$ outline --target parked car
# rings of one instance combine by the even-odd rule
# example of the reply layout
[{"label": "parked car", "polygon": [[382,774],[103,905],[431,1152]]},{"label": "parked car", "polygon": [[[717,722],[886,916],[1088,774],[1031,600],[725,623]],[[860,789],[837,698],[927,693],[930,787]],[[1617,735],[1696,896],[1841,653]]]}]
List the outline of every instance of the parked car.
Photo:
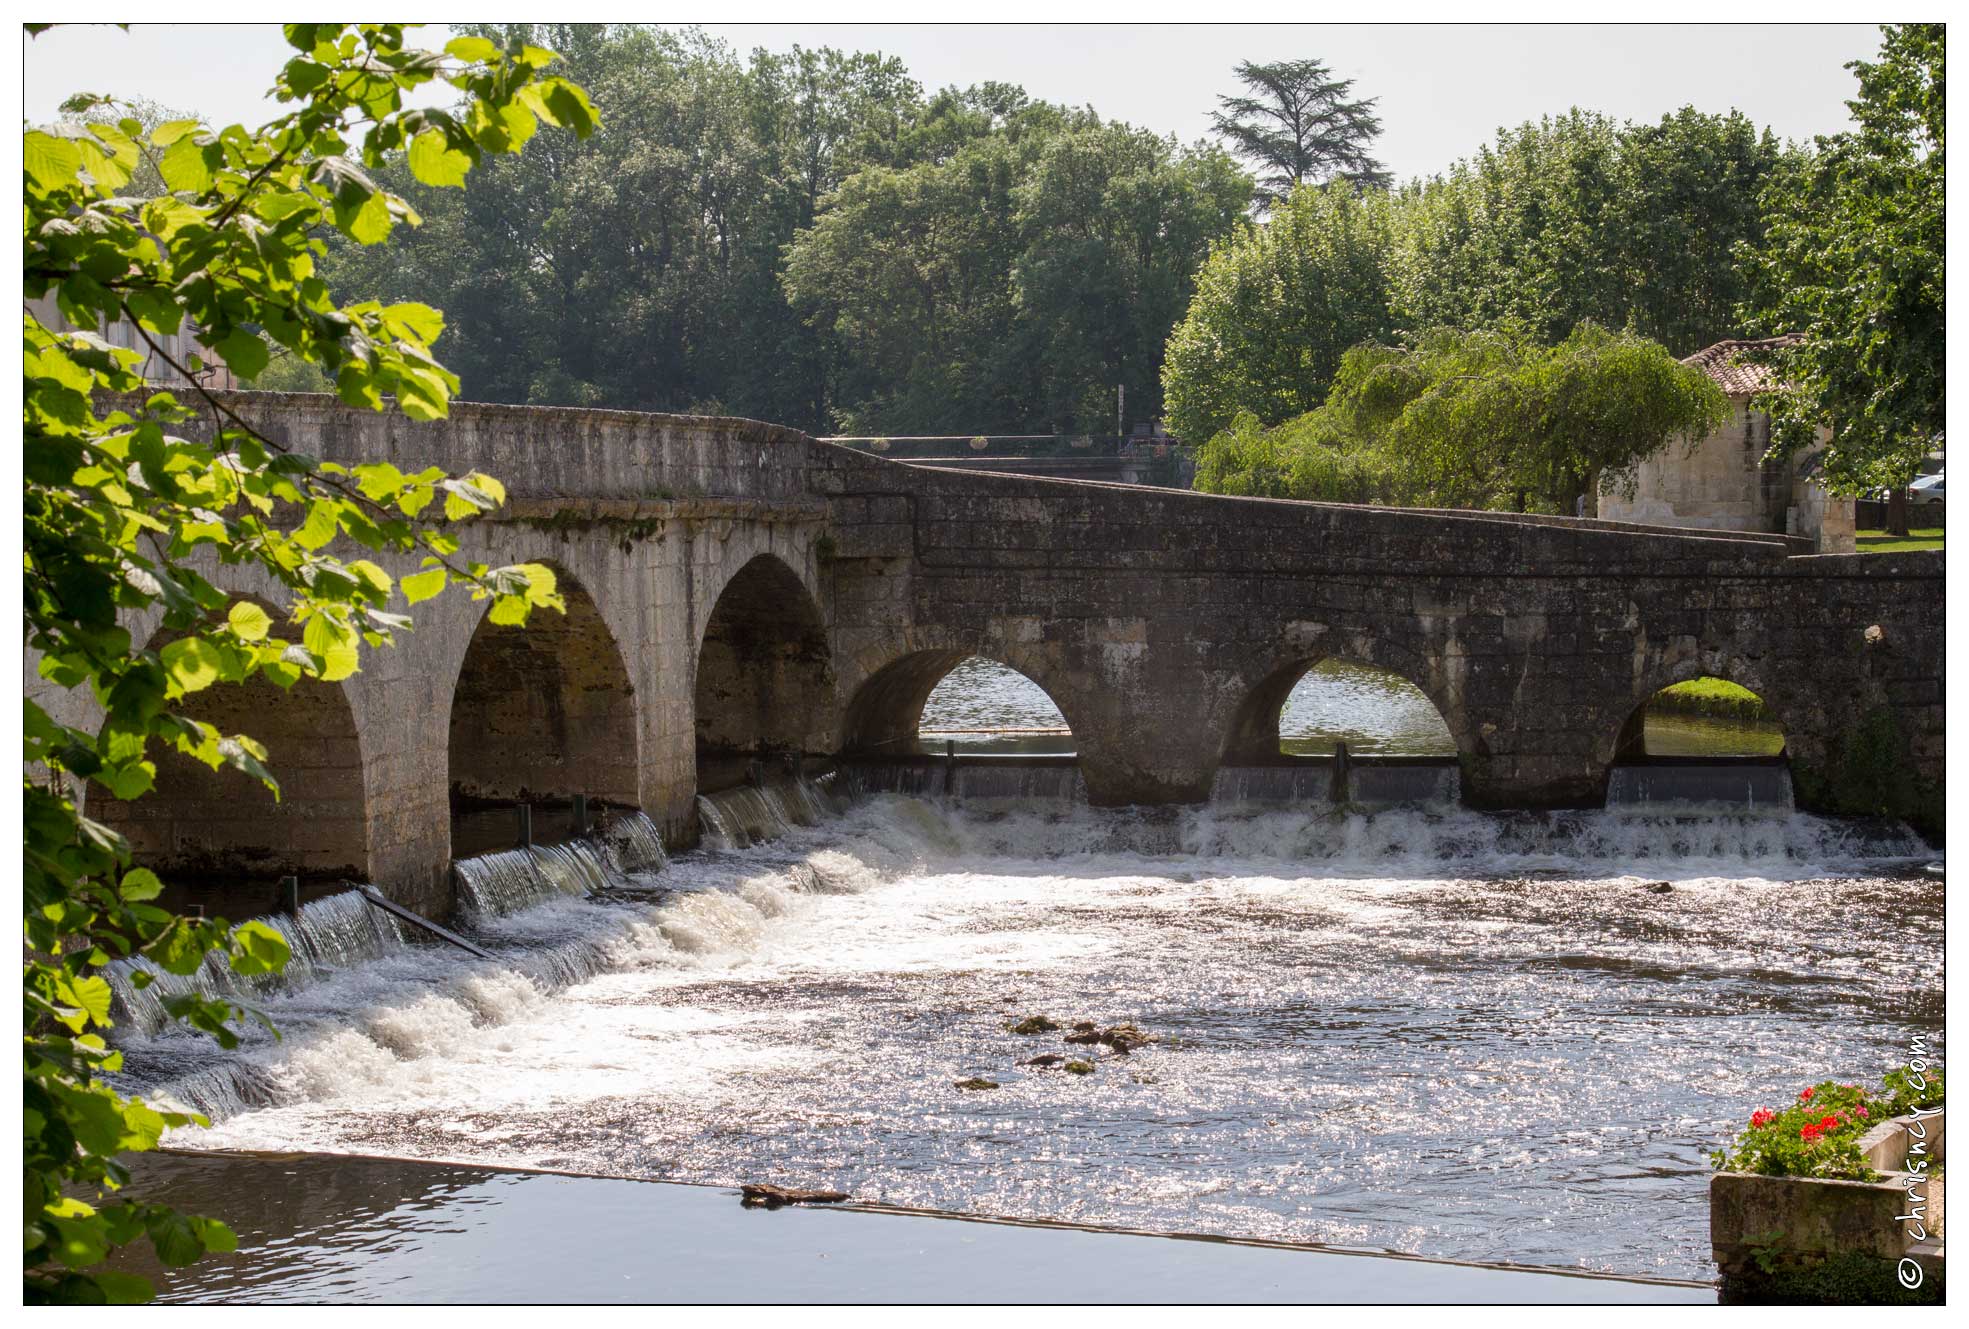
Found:
[{"label": "parked car", "polygon": [[1909,489],[1909,503],[1917,505],[1944,503],[1944,477],[1942,473],[1918,478]]}]

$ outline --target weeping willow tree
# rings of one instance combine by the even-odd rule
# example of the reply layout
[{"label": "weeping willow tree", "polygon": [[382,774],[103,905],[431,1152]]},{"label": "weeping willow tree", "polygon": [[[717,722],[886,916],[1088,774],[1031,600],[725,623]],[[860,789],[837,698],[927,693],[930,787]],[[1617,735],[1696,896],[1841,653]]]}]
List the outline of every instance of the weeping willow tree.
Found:
[{"label": "weeping willow tree", "polygon": [[1509,333],[1433,330],[1406,347],[1363,345],[1347,351],[1327,400],[1317,409],[1267,431],[1249,414],[1211,439],[1200,452],[1197,487],[1215,492],[1354,502],[1569,513],[1601,485],[1630,485],[1637,463],[1680,439],[1699,440],[1728,419],[1728,400],[1705,373],[1681,364],[1656,342],[1582,322],[1559,345],[1544,347]]}]

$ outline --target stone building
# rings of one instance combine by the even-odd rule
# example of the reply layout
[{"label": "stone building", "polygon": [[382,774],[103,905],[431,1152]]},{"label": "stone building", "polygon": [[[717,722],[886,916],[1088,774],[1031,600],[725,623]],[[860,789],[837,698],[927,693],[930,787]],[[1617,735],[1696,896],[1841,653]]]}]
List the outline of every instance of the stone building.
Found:
[{"label": "stone building", "polygon": [[1720,342],[1682,361],[1703,370],[1723,389],[1733,407],[1728,422],[1690,449],[1687,440],[1674,441],[1637,467],[1635,493],[1601,492],[1597,515],[1605,519],[1671,526],[1795,535],[1811,539],[1819,553],[1848,553],[1854,551],[1855,507],[1852,499],[1833,498],[1814,479],[1820,451],[1816,447],[1786,459],[1765,460],[1772,428],[1768,413],[1751,408],[1752,398],[1771,384],[1769,367],[1746,362],[1743,353],[1788,344],[1792,337],[1760,341],[1732,340]]}]

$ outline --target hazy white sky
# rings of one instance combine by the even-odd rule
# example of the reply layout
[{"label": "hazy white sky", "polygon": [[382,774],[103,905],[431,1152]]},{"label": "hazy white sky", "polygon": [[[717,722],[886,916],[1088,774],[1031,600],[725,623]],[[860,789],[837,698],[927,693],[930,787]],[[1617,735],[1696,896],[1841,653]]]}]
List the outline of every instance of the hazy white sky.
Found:
[{"label": "hazy white sky", "polygon": [[[1709,112],[1736,108],[1788,139],[1843,129],[1855,84],[1843,63],[1878,51],[1878,29],[1869,25],[1470,25],[733,25],[706,25],[735,48],[833,45],[899,55],[926,88],[994,80],[1019,83],[1037,98],[1094,106],[1101,114],[1190,140],[1204,136],[1217,94],[1232,90],[1231,67],[1238,61],[1316,56],[1356,82],[1355,95],[1378,97],[1385,130],[1375,151],[1401,177],[1438,171],[1490,139],[1499,126],[1578,106],[1627,119],[1652,120],[1687,103]],[[221,122],[266,120],[275,112],[261,97],[286,49],[277,27],[140,25],[125,33],[112,28],[61,28],[24,42],[24,115],[33,122],[51,118],[61,99],[81,89],[141,96]],[[444,34],[433,29],[425,40],[440,45]]]}]

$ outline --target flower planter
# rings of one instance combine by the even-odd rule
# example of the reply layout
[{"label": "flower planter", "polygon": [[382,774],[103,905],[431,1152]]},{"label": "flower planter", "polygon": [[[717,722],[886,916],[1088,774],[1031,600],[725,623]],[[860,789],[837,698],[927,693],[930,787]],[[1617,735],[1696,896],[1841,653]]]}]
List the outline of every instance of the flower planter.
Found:
[{"label": "flower planter", "polygon": [[[1712,1175],[1710,1188],[1712,1253],[1722,1278],[1723,1300],[1841,1300],[1870,1301],[1929,1300],[1939,1295],[1942,1283],[1942,1181],[1929,1175],[1943,1160],[1944,1116],[1939,1111],[1925,1116],[1894,1118],[1870,1130],[1859,1142],[1860,1151],[1884,1179],[1873,1182],[1722,1172]],[[1926,1171],[1908,1172],[1909,1147],[1926,1144]]]}]

